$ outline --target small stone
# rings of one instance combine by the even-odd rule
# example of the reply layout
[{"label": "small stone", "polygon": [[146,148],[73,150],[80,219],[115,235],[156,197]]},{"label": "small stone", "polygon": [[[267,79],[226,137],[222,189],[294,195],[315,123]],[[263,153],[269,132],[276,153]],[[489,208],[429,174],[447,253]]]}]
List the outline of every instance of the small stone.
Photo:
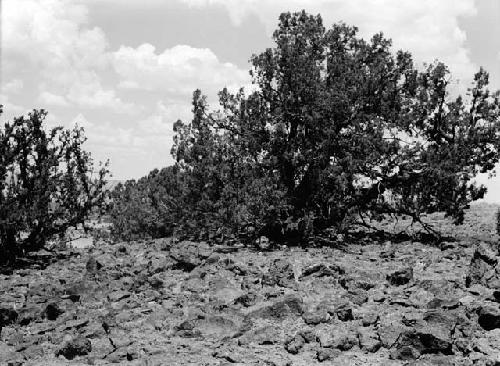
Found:
[{"label": "small stone", "polygon": [[304,313],[302,316],[304,320],[305,323],[309,325],[316,325],[322,323],[327,323],[330,319],[330,315],[325,311],[311,311]]},{"label": "small stone", "polygon": [[395,286],[399,286],[404,285],[410,282],[413,278],[413,269],[411,268],[407,268],[405,269],[399,270],[392,273],[387,276],[387,279],[391,285]]},{"label": "small stone", "polygon": [[57,303],[49,303],[45,308],[43,312],[43,316],[49,320],[53,321],[57,319],[60,315],[64,313],[64,310],[63,310],[59,307]]},{"label": "small stone", "polygon": [[297,354],[304,345],[305,344],[305,340],[300,334],[296,334],[295,336],[288,340],[285,344],[285,348],[289,353],[293,354]]},{"label": "small stone", "polygon": [[66,342],[64,346],[57,352],[57,356],[61,355],[70,360],[74,359],[77,356],[81,356],[86,355],[90,353],[92,349],[90,340],[86,338],[80,336],[70,340]]},{"label": "small stone", "polygon": [[352,308],[350,305],[346,304],[345,305],[341,305],[336,311],[337,318],[342,321],[350,321],[354,320]]},{"label": "small stone", "polygon": [[489,305],[485,305],[478,309],[478,322],[481,327],[486,330],[492,330],[500,327],[500,310],[497,306]]},{"label": "small stone", "polygon": [[338,350],[329,348],[322,348],[317,351],[316,355],[317,361],[321,362],[333,359],[338,357],[340,353]]},{"label": "small stone", "polygon": [[372,329],[359,328],[358,335],[360,348],[367,352],[372,353],[377,351],[382,345],[380,340],[376,332]]}]

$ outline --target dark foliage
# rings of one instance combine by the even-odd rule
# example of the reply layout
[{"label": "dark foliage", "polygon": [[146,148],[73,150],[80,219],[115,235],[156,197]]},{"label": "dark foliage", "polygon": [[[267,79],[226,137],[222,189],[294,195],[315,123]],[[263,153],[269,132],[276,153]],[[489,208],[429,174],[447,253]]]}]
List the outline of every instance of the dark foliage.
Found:
[{"label": "dark foliage", "polygon": [[[443,211],[458,224],[463,223],[464,213],[470,202],[483,197],[486,189],[472,182],[476,174],[491,171],[498,160],[500,111],[499,92],[491,93],[488,89],[488,74],[480,68],[466,97],[451,98],[448,91],[451,80],[448,70],[443,63],[430,64],[422,71],[416,70],[409,52],[391,52],[391,41],[378,33],[368,42],[357,36],[357,28],[340,23],[326,31],[320,17],[300,12],[282,14],[273,37],[276,45],[251,58],[254,91],[246,95],[243,90],[233,95],[225,89],[219,93],[219,111],[209,111],[205,98],[198,89],[193,96],[193,118],[191,122],[176,122],[173,152],[176,161],[175,174],[182,185],[165,187],[169,197],[169,217],[163,216],[166,212],[154,207],[147,221],[176,223],[181,233],[211,238],[220,235],[256,237],[264,235],[278,239],[293,235],[301,239],[329,227],[342,232],[359,220],[378,219],[386,215],[406,215],[430,230],[421,220],[422,214]],[[118,202],[134,195],[149,195],[157,189],[153,178],[146,178],[144,187],[137,184],[132,191],[115,197]],[[155,232],[146,224],[141,230]]]},{"label": "dark foliage", "polygon": [[106,165],[98,171],[94,172],[90,154],[81,148],[85,140],[82,128],[66,130],[61,127],[53,128],[47,131],[44,127],[43,122],[47,113],[43,110],[35,110],[26,117],[19,117],[0,128],[0,262],[7,262],[25,254],[42,248],[51,237],[60,234],[64,234],[67,229],[81,224],[97,209],[103,206],[106,196],[104,188],[107,171]]}]

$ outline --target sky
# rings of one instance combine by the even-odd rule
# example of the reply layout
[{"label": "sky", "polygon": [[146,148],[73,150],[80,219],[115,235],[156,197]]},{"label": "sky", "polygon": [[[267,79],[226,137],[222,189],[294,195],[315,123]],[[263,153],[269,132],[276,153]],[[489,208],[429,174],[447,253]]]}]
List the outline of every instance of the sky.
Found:
[{"label": "sky", "polygon": [[[35,107],[48,110],[47,125],[71,127],[77,124],[85,128],[88,139],[86,146],[96,162],[109,159],[114,179],[139,178],[155,168],[160,168],[174,163],[169,151],[172,145],[173,124],[177,119],[190,120],[190,106],[192,91],[198,88],[207,95],[212,107],[216,108],[217,92],[226,86],[231,90],[251,85],[248,61],[252,54],[258,53],[273,45],[271,36],[281,12],[303,10],[322,15],[325,26],[341,21],[358,27],[361,36],[368,38],[380,31],[393,40],[393,50],[403,49],[411,51],[418,66],[438,60],[446,63],[452,72],[454,93],[465,93],[475,72],[482,66],[490,73],[491,90],[500,89],[500,0],[216,0],[1,0],[0,104],[4,104],[4,121],[23,114]],[[480,177],[489,187],[488,201],[500,203],[500,177],[490,180]]]}]

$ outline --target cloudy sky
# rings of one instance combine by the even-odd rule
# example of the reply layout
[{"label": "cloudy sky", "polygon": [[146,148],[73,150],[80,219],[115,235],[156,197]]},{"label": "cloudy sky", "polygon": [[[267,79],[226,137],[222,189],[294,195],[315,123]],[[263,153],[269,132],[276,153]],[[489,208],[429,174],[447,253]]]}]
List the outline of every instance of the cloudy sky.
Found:
[{"label": "cloudy sky", "polygon": [[[250,84],[248,61],[251,55],[272,46],[271,35],[280,12],[305,9],[309,12],[322,15],[326,26],[339,21],[358,26],[362,36],[367,37],[378,31],[393,39],[394,48],[410,50],[419,64],[437,59],[445,62],[451,69],[457,91],[465,91],[479,65],[489,70],[493,90],[500,87],[500,0],[227,0],[2,0],[1,5],[1,76],[0,104],[4,105],[4,121],[34,108],[44,108],[49,111],[48,124],[70,126],[76,123],[85,127],[88,138],[87,148],[96,160],[110,159],[114,179],[138,178],[154,168],[171,164],[172,126],[176,119],[188,120],[190,116],[190,100],[193,89],[199,88],[209,96],[209,101],[216,101],[216,92],[225,86],[235,88]],[[491,200],[500,201],[500,178],[489,182]]]}]

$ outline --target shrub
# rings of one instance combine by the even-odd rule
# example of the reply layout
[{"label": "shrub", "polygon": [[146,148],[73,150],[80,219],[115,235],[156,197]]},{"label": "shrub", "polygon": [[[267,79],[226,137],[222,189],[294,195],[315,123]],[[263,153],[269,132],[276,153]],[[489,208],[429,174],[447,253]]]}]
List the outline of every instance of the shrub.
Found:
[{"label": "shrub", "polygon": [[35,110],[26,117],[19,117],[0,128],[0,262],[8,262],[25,253],[41,249],[48,239],[82,223],[96,210],[103,207],[106,198],[105,185],[105,178],[108,172],[106,165],[101,167],[98,171],[94,171],[90,154],[81,148],[85,140],[82,128],[66,130],[61,127],[45,130],[43,122],[47,114],[44,110]]}]

